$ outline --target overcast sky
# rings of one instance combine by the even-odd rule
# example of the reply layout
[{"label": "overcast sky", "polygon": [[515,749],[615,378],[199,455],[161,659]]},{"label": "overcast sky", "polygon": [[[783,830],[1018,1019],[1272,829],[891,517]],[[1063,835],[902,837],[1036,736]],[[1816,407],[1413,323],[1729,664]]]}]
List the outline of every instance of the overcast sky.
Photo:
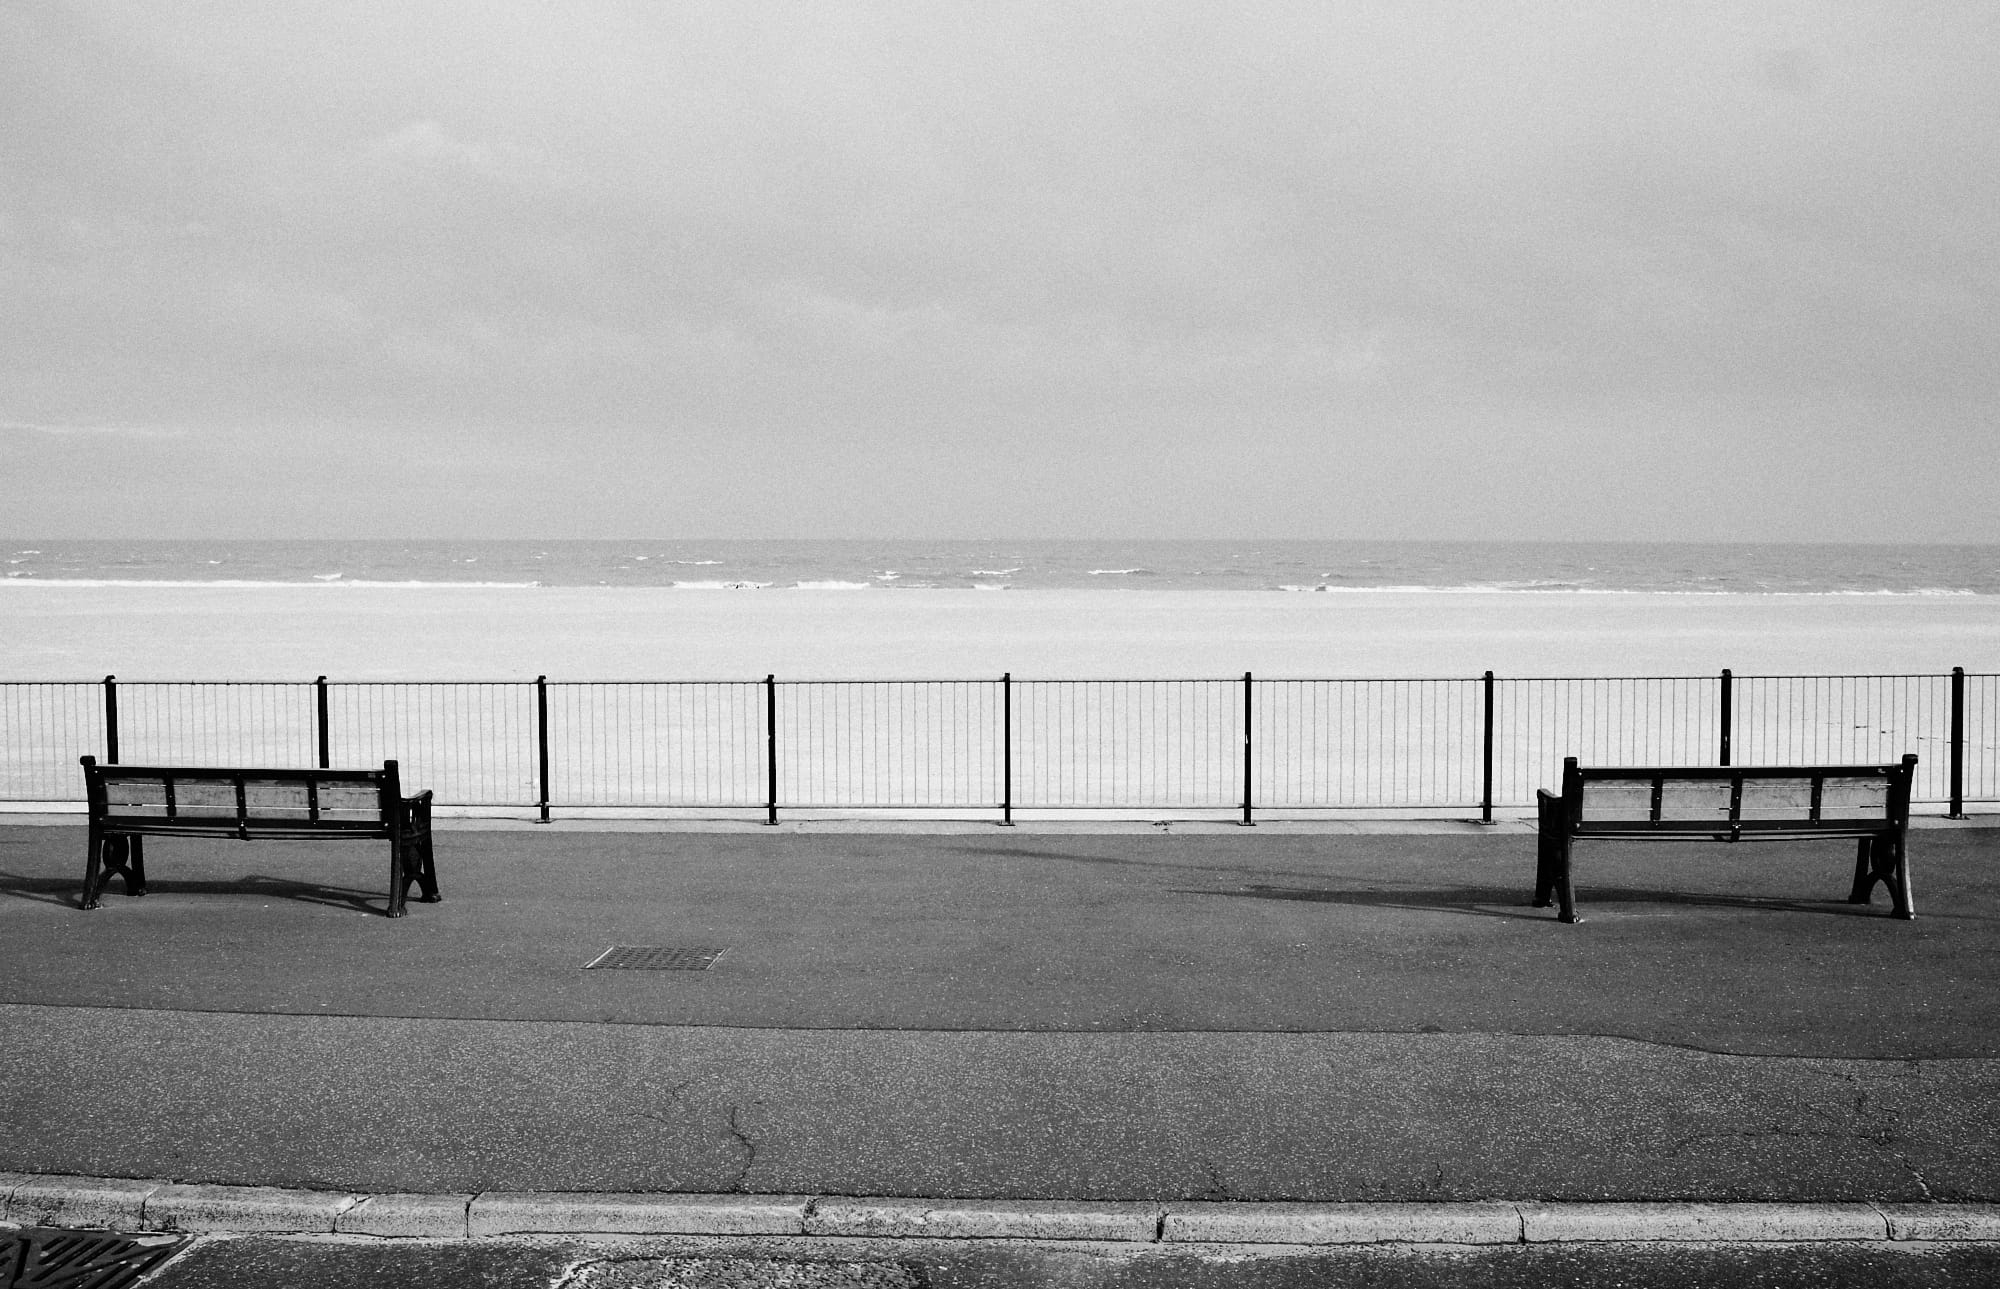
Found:
[{"label": "overcast sky", "polygon": [[0,532],[17,536],[1227,536],[2000,540],[2000,7],[1975,3],[1134,3],[670,3],[666,0],[0,3]]}]

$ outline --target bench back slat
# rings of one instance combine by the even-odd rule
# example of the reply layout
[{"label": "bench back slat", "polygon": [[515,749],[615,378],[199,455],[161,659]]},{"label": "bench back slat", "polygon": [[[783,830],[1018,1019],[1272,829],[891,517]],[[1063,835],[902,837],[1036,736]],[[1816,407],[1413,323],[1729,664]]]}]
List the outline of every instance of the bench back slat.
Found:
[{"label": "bench back slat", "polygon": [[1709,829],[1736,832],[1829,831],[1898,826],[1907,818],[1916,757],[1912,754],[1896,765],[1793,767],[1580,767],[1573,757],[1564,761],[1563,805],[1571,832],[1698,832]]},{"label": "bench back slat", "polygon": [[164,829],[249,834],[279,830],[295,833],[336,832],[383,833],[397,823],[402,811],[397,763],[389,760],[381,769],[251,769],[110,765],[100,766],[89,756],[83,757],[92,820],[114,826],[122,824]]}]

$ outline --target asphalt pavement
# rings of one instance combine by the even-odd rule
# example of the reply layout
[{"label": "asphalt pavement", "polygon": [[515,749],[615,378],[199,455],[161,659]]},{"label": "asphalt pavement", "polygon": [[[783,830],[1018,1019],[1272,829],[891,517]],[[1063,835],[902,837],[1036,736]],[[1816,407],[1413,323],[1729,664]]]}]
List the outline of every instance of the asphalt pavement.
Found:
[{"label": "asphalt pavement", "polygon": [[[437,839],[444,902],[383,918],[386,855],[368,845],[149,842],[150,895],[80,912],[81,827],[11,825],[0,838],[0,1171],[400,1192],[542,1190],[1133,1200],[1337,1201],[1572,1200],[1994,1201],[2000,1192],[2000,830],[1926,826],[1911,837],[1918,920],[1843,903],[1852,852],[1836,843],[1580,847],[1577,927],[1528,906],[1534,839],[1527,829],[1447,825],[1425,833],[1214,828],[916,833],[452,828]],[[706,970],[585,970],[618,945],[721,951]]]}]

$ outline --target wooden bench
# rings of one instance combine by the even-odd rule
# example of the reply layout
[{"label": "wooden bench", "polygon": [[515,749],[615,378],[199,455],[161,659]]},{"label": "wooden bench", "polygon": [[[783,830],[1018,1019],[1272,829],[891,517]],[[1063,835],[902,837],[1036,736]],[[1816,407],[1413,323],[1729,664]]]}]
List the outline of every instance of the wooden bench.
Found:
[{"label": "wooden bench", "polygon": [[112,875],[123,874],[128,897],[146,894],[143,836],[227,837],[242,840],[386,839],[390,844],[389,917],[404,917],[408,886],[419,883],[422,903],[439,901],[430,827],[432,792],[402,797],[397,761],[389,760],[379,769],[267,769],[101,765],[88,754],[80,759],[86,777],[89,823],[83,909],[96,909]]},{"label": "wooden bench", "polygon": [[1577,923],[1571,877],[1571,850],[1578,839],[1695,840],[1858,839],[1858,848],[1848,903],[1868,904],[1876,881],[1888,887],[1895,918],[1913,918],[1905,842],[1916,756],[1910,753],[1897,764],[1789,767],[1580,767],[1575,757],[1565,759],[1561,794],[1538,790],[1538,857],[1534,907],[1560,902],[1559,921]]}]

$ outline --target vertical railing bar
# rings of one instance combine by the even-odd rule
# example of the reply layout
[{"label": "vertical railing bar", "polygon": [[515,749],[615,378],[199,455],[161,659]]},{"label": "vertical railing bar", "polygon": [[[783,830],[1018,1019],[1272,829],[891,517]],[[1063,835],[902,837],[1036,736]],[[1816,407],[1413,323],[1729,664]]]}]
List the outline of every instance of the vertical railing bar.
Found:
[{"label": "vertical railing bar", "polygon": [[107,674],[102,681],[104,701],[106,764],[117,764],[120,760],[120,744],[118,692],[115,676]]},{"label": "vertical railing bar", "polygon": [[330,741],[329,696],[326,676],[322,674],[314,681],[315,695],[318,751],[318,768],[331,768]]},{"label": "vertical railing bar", "polygon": [[1246,670],[1243,677],[1243,712],[1242,815],[1241,826],[1253,826],[1253,741],[1254,687],[1252,673]]},{"label": "vertical railing bar", "polygon": [[1951,673],[1949,696],[1949,778],[1948,782],[1949,802],[1949,818],[1964,819],[1964,768],[1965,734],[1964,708],[1965,692],[1965,672],[1963,666],[1954,666]]},{"label": "vertical railing bar", "polygon": [[551,823],[551,810],[549,728],[547,701],[547,675],[538,675],[535,681],[536,709],[536,737],[538,764],[538,791],[539,823]]},{"label": "vertical railing bar", "polygon": [[1013,804],[1013,754],[1012,689],[1011,672],[1005,672],[1001,679],[1002,708],[1001,713],[1002,746],[1001,750],[1002,772],[1001,826],[1013,826],[1012,814]]},{"label": "vertical railing bar", "polygon": [[1482,683],[1482,798],[1481,823],[1493,824],[1494,790],[1495,714],[1495,673],[1491,669],[1484,671]]},{"label": "vertical railing bar", "polygon": [[1732,749],[1732,729],[1733,685],[1731,669],[1723,668],[1719,680],[1720,696],[1719,719],[1720,723],[1719,742],[1719,765],[1728,767],[1731,763]]},{"label": "vertical railing bar", "polygon": [[774,674],[767,674],[765,681],[765,714],[767,789],[767,811],[766,824],[773,825],[777,824],[778,795],[778,749],[776,725],[777,706]]}]

